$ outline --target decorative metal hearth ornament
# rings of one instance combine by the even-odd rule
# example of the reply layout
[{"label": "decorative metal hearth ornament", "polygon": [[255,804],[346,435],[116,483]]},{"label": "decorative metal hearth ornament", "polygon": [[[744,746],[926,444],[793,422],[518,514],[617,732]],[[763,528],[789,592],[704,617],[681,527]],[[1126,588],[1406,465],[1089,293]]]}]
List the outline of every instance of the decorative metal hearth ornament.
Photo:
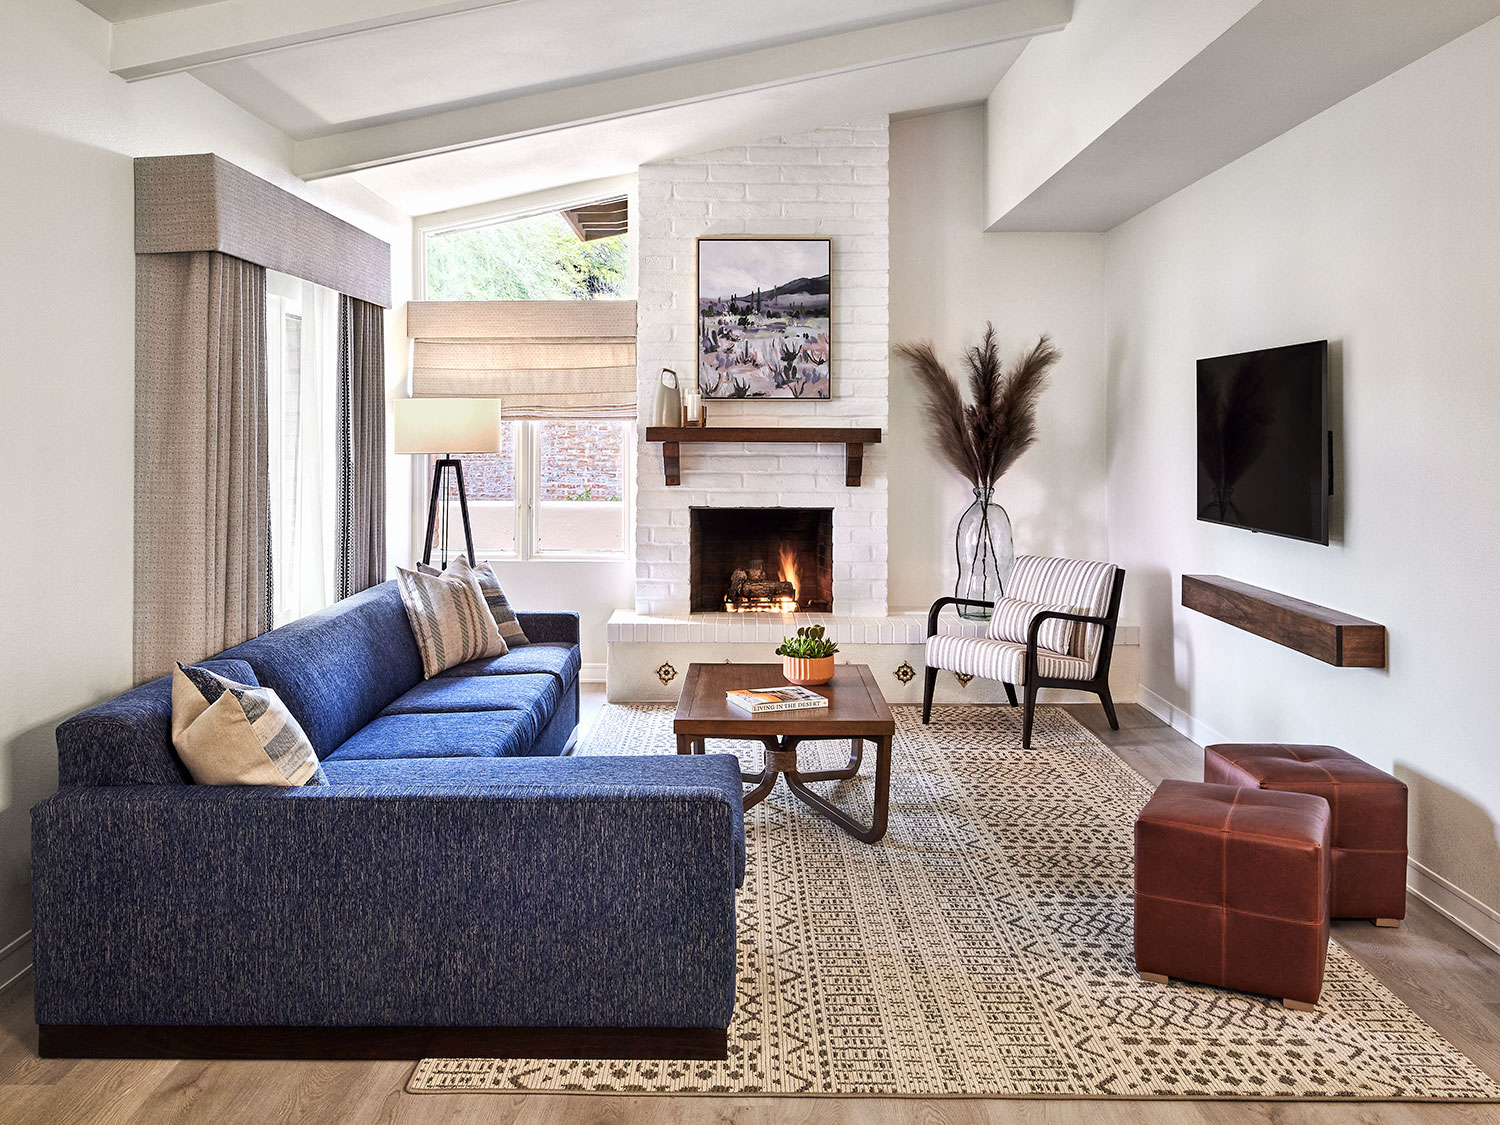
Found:
[{"label": "decorative metal hearth ornament", "polygon": [[668,685],[675,677],[677,673],[674,667],[669,663],[663,663],[656,671],[657,676],[663,686]]},{"label": "decorative metal hearth ornament", "polygon": [[955,673],[953,674],[962,687],[966,688],[973,678],[973,674]]},{"label": "decorative metal hearth ornament", "polygon": [[909,662],[903,662],[894,672],[895,677],[903,684],[909,683],[914,679],[916,674]]}]

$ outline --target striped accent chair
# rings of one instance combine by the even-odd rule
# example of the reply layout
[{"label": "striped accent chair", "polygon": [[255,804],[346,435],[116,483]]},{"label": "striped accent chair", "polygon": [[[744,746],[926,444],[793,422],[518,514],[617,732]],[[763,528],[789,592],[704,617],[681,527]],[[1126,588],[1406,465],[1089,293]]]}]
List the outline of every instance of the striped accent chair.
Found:
[{"label": "striped accent chair", "polygon": [[[1110,563],[1035,556],[1019,556],[984,638],[938,632],[940,611],[949,604],[996,608],[996,603],[951,597],[939,598],[929,610],[922,722],[929,722],[937,675],[942,670],[1003,682],[1011,706],[1017,705],[1016,685],[1024,689],[1023,747],[1030,748],[1036,695],[1043,686],[1088,691],[1098,695],[1112,729],[1119,729],[1108,680],[1125,571]],[[1067,652],[1049,650],[1049,641],[1060,648],[1059,641],[1067,645]]]}]

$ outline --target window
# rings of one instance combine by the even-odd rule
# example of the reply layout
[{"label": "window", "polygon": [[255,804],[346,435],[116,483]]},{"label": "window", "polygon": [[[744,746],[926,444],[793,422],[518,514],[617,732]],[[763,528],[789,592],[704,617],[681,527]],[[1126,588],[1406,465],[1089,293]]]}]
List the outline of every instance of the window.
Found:
[{"label": "window", "polygon": [[429,300],[577,300],[623,298],[627,295],[628,235],[624,197],[512,219],[426,233],[423,239],[425,297]]},{"label": "window", "polygon": [[336,496],[337,488],[338,294],[332,290],[285,275],[267,271],[267,372],[273,625],[280,626],[331,604],[336,598]]},{"label": "window", "polygon": [[[625,557],[627,548],[629,473],[632,460],[633,425],[624,420],[551,420],[515,422],[505,426],[504,449],[496,454],[464,456],[462,461],[476,551],[480,556],[522,559]],[[442,514],[445,506],[454,524],[447,530],[448,556],[462,549],[463,536],[455,488],[449,485],[449,504],[441,507],[435,545],[444,544]]]},{"label": "window", "polygon": [[[628,550],[628,501],[633,458],[633,426],[619,419],[567,419],[510,422],[500,454],[464,456],[463,467],[476,550],[480,555],[523,560],[570,558],[624,557]],[[427,301],[611,300],[629,296],[629,206],[622,185],[617,195],[578,202],[557,200],[547,209],[420,231],[417,287]],[[448,557],[464,543],[456,503],[446,507],[455,525],[447,529]],[[435,541],[441,551],[444,511],[441,506]],[[449,501],[456,501],[456,489],[449,485]]]},{"label": "window", "polygon": [[[509,423],[500,454],[465,456],[462,461],[476,550],[482,556],[527,560],[566,558],[625,557],[628,549],[628,500],[633,459],[633,426],[622,420],[560,419]],[[553,203],[551,210],[491,218],[461,226],[429,229],[419,234],[418,287],[427,301],[609,300],[629,296],[628,202],[624,194],[583,202]],[[454,524],[447,530],[448,557],[464,543],[454,487],[449,485],[449,505],[440,507],[435,545],[442,551],[445,507]]]}]

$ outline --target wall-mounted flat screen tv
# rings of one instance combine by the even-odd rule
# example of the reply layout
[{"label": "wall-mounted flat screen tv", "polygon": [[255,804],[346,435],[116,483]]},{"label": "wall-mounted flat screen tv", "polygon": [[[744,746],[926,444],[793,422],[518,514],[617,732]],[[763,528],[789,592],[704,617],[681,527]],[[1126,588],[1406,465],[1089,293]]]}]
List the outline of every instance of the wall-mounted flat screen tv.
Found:
[{"label": "wall-mounted flat screen tv", "polygon": [[1327,545],[1331,469],[1327,382],[1327,340],[1198,360],[1197,369],[1198,481],[1198,519]]}]

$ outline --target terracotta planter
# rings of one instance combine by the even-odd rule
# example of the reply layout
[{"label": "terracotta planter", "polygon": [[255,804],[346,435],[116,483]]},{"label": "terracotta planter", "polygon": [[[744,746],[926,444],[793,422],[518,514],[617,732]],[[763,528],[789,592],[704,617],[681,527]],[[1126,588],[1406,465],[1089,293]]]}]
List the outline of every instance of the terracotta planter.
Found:
[{"label": "terracotta planter", "polygon": [[784,676],[791,684],[803,686],[812,686],[824,684],[830,681],[835,673],[835,658],[831,655],[826,657],[808,659],[788,656],[783,657]]}]

